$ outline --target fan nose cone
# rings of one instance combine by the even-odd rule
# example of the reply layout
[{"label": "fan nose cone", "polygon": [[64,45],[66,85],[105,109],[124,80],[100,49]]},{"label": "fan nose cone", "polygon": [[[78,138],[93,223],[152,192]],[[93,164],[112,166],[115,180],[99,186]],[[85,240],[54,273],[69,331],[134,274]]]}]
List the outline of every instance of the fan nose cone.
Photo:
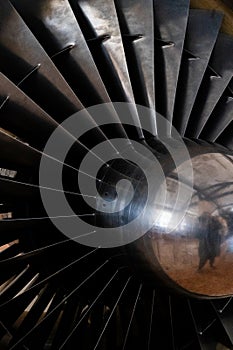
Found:
[{"label": "fan nose cone", "polygon": [[[233,156],[230,151],[221,149],[216,146],[209,146],[197,145],[194,152],[190,150],[193,173],[193,183],[187,178],[178,175],[179,169],[175,169],[166,175],[167,191],[166,200],[159,214],[156,208],[154,225],[143,237],[127,247],[133,266],[142,271],[144,278],[156,284],[160,279],[174,290],[205,297],[220,297],[233,294],[232,280],[233,276]],[[177,201],[179,191],[185,189],[191,192],[191,200],[187,202],[181,198]],[[185,164],[179,165],[185,167]]]}]

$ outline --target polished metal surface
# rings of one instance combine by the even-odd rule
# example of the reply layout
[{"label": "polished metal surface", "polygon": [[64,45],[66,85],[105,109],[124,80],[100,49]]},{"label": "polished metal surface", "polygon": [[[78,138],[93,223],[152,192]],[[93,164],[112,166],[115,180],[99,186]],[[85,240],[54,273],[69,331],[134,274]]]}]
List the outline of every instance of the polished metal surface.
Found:
[{"label": "polished metal surface", "polygon": [[[135,192],[131,202],[123,209],[112,214],[101,213],[101,200],[97,214],[97,223],[107,227],[115,227],[122,226],[122,234],[129,235],[134,233],[127,231],[124,226],[139,216],[146,204],[147,208],[134,232],[150,227],[143,236],[122,249],[127,252],[133,269],[139,276],[152,285],[156,285],[159,281],[177,292],[189,294],[204,298],[229,296],[233,294],[233,286],[231,282],[233,277],[232,265],[233,261],[233,153],[225,148],[203,141],[187,141],[186,145],[190,154],[193,171],[193,179],[188,176],[186,170],[190,166],[189,160],[180,159],[180,163],[175,167],[168,153],[161,153],[159,159],[165,175],[165,179],[162,183],[155,179],[154,186],[154,201],[147,203],[147,181],[141,169],[135,165],[125,167],[123,160],[112,162],[111,169],[103,170],[102,177],[108,181],[99,185],[99,193],[107,198],[110,206],[112,200],[116,198],[116,202],[127,203],[128,189],[123,190],[122,197],[116,197],[115,185],[123,178],[130,179]],[[165,202],[161,194],[164,183],[166,183],[166,191]],[[154,143],[156,152],[159,144]],[[179,146],[174,141],[173,148]],[[121,168],[121,172],[114,171]],[[183,196],[178,195],[182,192]]]},{"label": "polished metal surface", "polygon": [[[154,65],[155,58],[154,39],[154,17],[153,0],[136,0],[131,1],[117,0],[115,2],[121,29],[123,41],[125,47],[127,62],[136,103],[151,108],[150,122],[149,124],[152,135],[157,135],[157,131],[155,109],[155,88]],[[143,116],[141,116],[141,123],[143,127]],[[137,17],[137,21],[135,21],[135,16]]]},{"label": "polished metal surface", "polygon": [[215,143],[216,140],[224,131],[233,120],[233,79],[232,79],[215,108],[210,117],[207,121],[200,135],[201,138],[208,140]]},{"label": "polished metal surface", "polygon": [[[193,189],[189,178],[177,178],[177,169],[168,173],[166,178],[168,189],[166,201],[166,206],[161,208],[161,212],[156,211],[154,226],[143,238],[137,241],[133,247],[137,252],[131,250],[131,255],[134,262],[152,282],[158,276],[171,287],[181,291],[204,297],[221,297],[233,294],[232,280],[233,276],[232,266],[233,262],[233,183],[232,179],[233,169],[233,153],[211,145],[203,146],[197,146],[189,148],[194,172],[194,180]],[[176,213],[174,209],[180,187],[190,188],[192,192],[192,198],[189,204],[180,201]],[[177,216],[187,204],[187,210],[178,225],[174,225]],[[129,251],[133,248],[129,247]]]},{"label": "polished metal surface", "polygon": [[[4,74],[24,91],[30,95],[37,103],[56,119],[60,121],[63,120],[71,114],[83,108],[82,104],[57,69],[46,53],[22,19],[8,0],[1,0],[0,5],[1,9],[0,14],[0,45],[1,49],[0,60],[0,68],[3,74]],[[52,99],[56,99],[56,104],[52,103]]]},{"label": "polished metal surface", "polygon": [[[225,9],[220,0],[0,0],[0,267],[0,350],[50,350],[54,349],[137,350],[209,350],[232,349],[233,345],[233,223],[233,153],[222,146],[233,148],[232,85],[229,81],[232,70],[232,55],[220,30],[228,27],[231,32],[232,16],[227,11],[221,28],[222,14],[212,10]],[[55,216],[45,210],[42,202],[39,166],[46,141],[58,124],[85,106],[112,101],[133,102],[133,110],[129,118],[132,125],[128,126],[120,107],[104,111],[100,114],[110,127],[102,126],[91,112],[85,112],[84,121],[92,130],[74,139],[71,129],[59,128],[58,141],[51,154],[59,161],[49,158],[49,164],[62,164],[62,185],[58,184],[56,171],[50,173],[45,166],[45,176],[50,187],[43,188],[48,193],[54,193],[52,204]],[[72,240],[53,223],[62,220],[65,228],[82,213],[84,222],[94,226],[92,233],[77,227],[75,234],[87,237],[96,234],[100,227],[105,229],[107,242],[112,227],[125,231],[128,222],[140,218],[128,234],[137,240],[120,247],[96,245],[94,249]],[[185,130],[195,103],[199,107],[192,116],[194,124],[190,137],[196,132],[195,122],[206,124],[197,140],[183,138],[193,163],[194,181],[186,173],[187,164],[184,159],[182,150],[173,138],[164,138],[170,145],[169,151],[160,140],[166,128],[161,125],[159,112],[177,127],[184,137],[189,136]],[[109,164],[98,158],[101,169],[91,178],[99,191],[92,196],[89,170],[93,164],[95,147],[106,141],[102,154],[118,155]],[[143,151],[136,154],[141,166],[126,156],[129,149],[132,153],[136,150],[122,140],[113,152],[113,138],[130,138],[153,156],[148,161]],[[66,208],[57,206],[60,202],[59,191],[63,194],[75,215],[67,216]],[[142,116],[135,103],[158,109]],[[71,141],[73,145],[65,159],[60,156],[65,145]],[[129,180],[134,190],[133,196],[127,185],[120,188],[119,180]],[[82,194],[77,179],[83,176],[88,179]],[[81,161],[90,156],[90,168],[83,172]],[[193,10],[194,3],[204,7],[211,3],[209,10]],[[164,203],[159,195],[164,184],[167,190]],[[105,212],[115,204],[123,210],[119,212]],[[143,132],[144,120],[151,120],[150,129]],[[84,199],[90,196],[95,205],[91,208]],[[83,130],[81,120],[77,118],[76,130]],[[152,193],[150,205],[143,211],[147,198]],[[150,171],[157,162],[159,166],[156,173]],[[137,234],[150,224],[142,237]],[[178,156],[180,162],[175,166],[173,156]],[[184,192],[190,193],[191,201],[185,199]],[[163,174],[163,182],[158,174],[161,169]],[[208,141],[216,141],[215,146]]]},{"label": "polished metal surface", "polygon": [[201,10],[193,9],[190,10],[188,24],[187,28],[182,62],[177,91],[173,123],[177,130],[184,136],[192,110],[196,98],[213,49],[218,35],[223,17],[221,13],[213,12],[206,10]]},{"label": "polished metal surface", "polygon": [[[111,76],[109,80],[109,75],[104,82],[111,98],[112,102],[124,102],[135,103],[134,96],[125,55],[120,28],[115,5],[113,0],[98,0],[100,1],[93,0],[89,1],[85,0],[80,0],[78,3],[83,15],[88,23],[91,27],[94,34],[90,41],[97,41],[103,53],[103,59],[99,64],[98,68],[102,68],[103,79],[107,71]],[[137,130],[139,137],[144,138],[143,134],[141,130],[139,117],[135,108],[132,114],[132,121],[134,125],[138,126]]]},{"label": "polished metal surface", "polygon": [[0,72],[0,112],[1,116],[0,121],[0,127],[16,135],[23,140],[29,142],[34,147],[36,147],[42,150],[48,138],[58,125],[58,123],[36,104],[15,85]]},{"label": "polished metal surface", "polygon": [[96,36],[100,38],[103,37],[103,40],[101,45],[106,54],[106,58],[110,61],[115,73],[119,80],[118,81],[124,91],[125,95],[126,101],[130,102],[134,102],[133,94],[125,58],[123,45],[122,43],[120,30],[115,7],[113,0],[101,1],[103,0],[98,1],[92,0],[90,1],[82,0],[77,2],[84,15],[87,19],[91,25]]},{"label": "polished metal surface", "polygon": [[220,33],[216,42],[211,58],[209,62],[209,70],[207,70],[205,77],[199,90],[199,97],[196,102],[193,109],[187,129],[186,133],[187,137],[191,137],[198,138],[213,110],[222,95],[230,82],[233,76],[233,59],[227,60],[226,61],[226,57],[233,57],[233,40],[231,36],[226,34]]},{"label": "polished metal surface", "polygon": [[[6,144],[2,144],[1,154],[2,160],[5,159],[9,162],[13,158],[15,161],[31,163],[31,167],[35,167],[35,164],[30,156],[31,152],[37,155],[37,163],[38,165],[40,156],[49,137],[56,128],[60,127],[60,136],[61,142],[66,142],[66,140],[71,139],[74,141],[74,151],[80,153],[86,150],[85,145],[76,140],[73,135],[66,130],[61,126],[22,91],[22,90],[10,81],[7,77],[0,73],[0,128],[2,128],[1,138],[1,142],[8,140]],[[93,128],[98,127],[88,113],[87,116],[86,122],[90,122]],[[96,137],[105,138],[100,129],[95,133]],[[112,116],[111,111],[106,108],[106,113],[109,117]],[[23,154],[22,160],[19,155]]]},{"label": "polished metal surface", "polygon": [[[168,119],[169,122],[172,123],[176,92],[180,68],[185,36],[189,12],[189,0],[159,0],[154,1],[155,31],[155,76],[157,84],[156,88],[157,104],[157,110]],[[168,134],[170,135],[171,130],[168,130]]]},{"label": "polished metal surface", "polygon": [[[29,0],[18,1],[12,0],[12,3],[20,14],[50,57],[63,56],[62,62],[59,66],[64,76],[68,81],[71,80],[71,85],[85,106],[110,102],[110,99],[108,95],[87,44],[77,21],[69,3],[68,0],[41,0],[33,3]],[[65,54],[64,50],[70,47],[70,49]]]}]

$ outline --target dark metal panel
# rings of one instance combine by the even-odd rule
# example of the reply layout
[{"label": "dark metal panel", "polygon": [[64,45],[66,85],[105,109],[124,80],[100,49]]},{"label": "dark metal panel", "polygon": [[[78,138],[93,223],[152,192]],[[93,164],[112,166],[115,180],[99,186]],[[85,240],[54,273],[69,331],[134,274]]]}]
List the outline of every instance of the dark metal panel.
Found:
[{"label": "dark metal panel", "polygon": [[0,68],[3,73],[17,85],[19,85],[33,99],[49,113],[54,116],[59,120],[63,120],[72,113],[83,108],[80,102],[54,65],[38,42],[8,0],[1,0],[0,3],[1,10],[0,15]]},{"label": "dark metal panel", "polygon": [[219,319],[225,330],[232,344],[233,342],[233,330],[232,326],[233,320],[233,306],[231,301],[230,299],[230,303],[228,299],[228,301],[225,307],[221,308],[219,308],[216,306],[214,300],[212,303],[214,309],[216,313],[216,317]]},{"label": "dark metal panel", "polygon": [[30,186],[24,185],[21,183],[13,181],[9,181],[5,179],[1,178],[0,179],[0,183],[1,201],[16,202],[23,204],[26,201],[28,201],[33,198],[37,193],[38,195],[38,190]]},{"label": "dark metal panel", "polygon": [[[62,309],[62,311],[58,309],[50,318],[48,322],[40,327],[40,331],[35,335],[37,336],[32,337],[33,347],[35,350],[39,350],[51,345],[51,350],[59,349],[59,344],[60,343],[56,342],[57,338],[63,339],[66,334],[67,329],[70,330],[71,326],[75,321],[75,316],[77,316],[77,312],[81,312],[83,310],[80,310],[81,306],[77,300],[77,296],[73,296],[68,303],[65,303]],[[48,314],[59,304],[64,296],[64,291],[62,294],[62,288],[61,291],[57,290],[52,302],[47,311]]]},{"label": "dark metal panel", "polygon": [[212,332],[216,322],[216,318],[213,311],[210,306],[202,301],[195,300],[189,299],[191,300],[187,300],[193,322],[193,326],[196,332],[198,340],[199,345],[201,350],[211,350],[216,348],[217,342],[213,336]]},{"label": "dark metal panel", "polygon": [[11,235],[18,233],[18,236],[27,230],[28,232],[28,229],[33,230],[40,228],[42,230],[48,230],[50,226],[48,225],[50,221],[51,220],[47,217],[42,220],[38,219],[16,219],[9,219],[1,220],[0,222],[0,226],[1,236],[0,240],[1,244],[3,241],[8,244],[9,240],[9,238],[6,242],[7,237]]},{"label": "dark metal panel", "polygon": [[219,35],[209,63],[209,67],[207,70],[196,100],[188,126],[186,136],[189,137],[199,137],[201,132],[217,103],[221,97],[233,76],[233,59],[226,59],[226,57],[233,58],[233,40],[231,36],[221,33]]},{"label": "dark metal panel", "polygon": [[176,91],[184,42],[186,30],[189,11],[189,0],[155,0],[154,3],[155,25],[155,65],[156,87],[156,94],[157,98],[156,100],[157,110],[171,122],[172,122]]},{"label": "dark metal panel", "polygon": [[172,324],[170,304],[170,295],[167,293],[160,293],[156,290],[155,298],[155,302],[153,320],[152,340],[150,349],[169,349],[174,350],[174,337]]},{"label": "dark metal panel", "polygon": [[170,300],[171,317],[174,330],[174,337],[175,349],[190,349],[200,350],[201,347],[198,341],[198,336],[193,326],[193,322],[189,307],[186,299],[172,296],[171,295]]},{"label": "dark metal panel", "polygon": [[203,10],[196,10],[190,10],[190,12],[185,41],[184,50],[181,67],[176,98],[174,121],[174,125],[181,134],[183,136],[185,132],[192,109],[205,72],[221,25],[222,18],[221,14],[213,11]]},{"label": "dark metal panel", "polygon": [[33,169],[33,171],[37,169],[39,164],[40,158],[40,153],[31,147],[0,130],[0,151],[1,149],[0,161],[11,166],[10,170],[11,169]]},{"label": "dark metal panel", "polygon": [[233,149],[233,121],[232,121],[223,132],[217,139],[216,142],[217,142],[231,149]]},{"label": "dark metal panel", "polygon": [[19,244],[20,243],[15,243],[11,245],[6,249],[2,252],[0,254],[0,261],[3,261],[7,259],[11,259],[11,258],[16,256],[21,253],[21,248]]}]

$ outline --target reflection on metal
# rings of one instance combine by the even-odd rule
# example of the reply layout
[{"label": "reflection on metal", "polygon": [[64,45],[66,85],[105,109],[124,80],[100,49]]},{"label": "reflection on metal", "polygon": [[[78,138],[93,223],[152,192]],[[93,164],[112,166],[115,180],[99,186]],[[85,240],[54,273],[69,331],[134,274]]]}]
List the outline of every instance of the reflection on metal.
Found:
[{"label": "reflection on metal", "polygon": [[209,72],[207,69],[206,75],[199,90],[198,95],[198,103],[195,103],[187,128],[186,133],[187,137],[193,137],[198,138],[205,125],[217,103],[221,97],[230,82],[233,75],[233,59],[227,60],[226,61],[226,57],[233,57],[233,44],[232,37],[226,34],[220,33],[219,35],[209,63]]},{"label": "reflection on metal", "polygon": [[[151,108],[150,121],[150,128],[153,135],[157,134],[156,118],[155,113],[155,95],[154,58],[154,27],[153,4],[153,0],[139,0],[135,1],[116,0],[116,8],[118,12],[118,16],[122,34],[129,72],[136,103]],[[141,123],[143,127],[143,116],[140,116]],[[138,18],[137,23],[135,20],[135,16]]]},{"label": "reflection on metal", "polygon": [[64,76],[85,105],[88,95],[88,103],[94,104],[111,102],[90,52],[87,44],[72,10],[68,0],[58,1],[60,0],[41,0],[33,3],[29,0],[16,1],[12,0],[13,4],[24,20],[46,51],[49,56],[53,58],[64,53],[62,64],[58,64],[58,67]]},{"label": "reflection on metal", "polygon": [[169,173],[166,178],[168,187],[166,206],[161,208],[161,213],[156,212],[154,227],[140,240],[135,244],[137,253],[130,247],[128,248],[136,262],[140,261],[139,265],[143,267],[143,274],[148,274],[151,282],[157,275],[173,288],[202,296],[223,296],[233,294],[233,287],[232,283],[233,275],[233,185],[232,177],[233,171],[233,156],[228,151],[224,152],[216,147],[196,146],[196,150],[191,152],[194,171],[194,186],[192,190],[192,199],[185,213],[184,217],[180,220],[178,225],[174,226],[174,222],[186,203],[182,202],[178,203],[178,210],[174,212],[179,186],[190,187],[189,179],[183,178],[177,181],[177,169]]},{"label": "reflection on metal", "polygon": [[[157,84],[156,89],[156,97],[157,111],[164,115],[172,123],[175,100],[178,79],[186,30],[189,12],[189,1],[185,0],[154,0],[155,44],[155,75]],[[171,130],[167,130],[170,136]]]},{"label": "reflection on metal", "polygon": [[[141,350],[163,349],[210,350],[222,348],[219,343],[223,343],[228,350],[233,348],[233,176],[233,155],[224,148],[212,146],[206,140],[233,148],[232,93],[232,54],[225,54],[233,47],[231,38],[227,46],[223,33],[218,36],[222,18],[222,13],[206,10],[190,10],[189,3],[223,11],[228,0],[0,0],[0,259],[0,349],[74,349],[74,344],[81,349]],[[132,115],[133,129],[128,130],[123,120],[120,108],[104,115],[113,125],[109,129],[100,127],[88,113],[85,121],[96,130],[81,137],[82,145],[77,141],[67,156],[63,171],[64,194],[74,208],[83,212],[84,217],[90,220],[90,210],[80,202],[77,183],[78,168],[88,148],[91,152],[98,143],[115,138],[128,136],[134,140],[145,137],[143,145],[152,149],[165,174],[168,189],[165,207],[158,201],[150,206],[136,229],[151,223],[152,229],[134,243],[119,249],[90,249],[66,238],[54,225],[42,206],[38,184],[38,169],[42,151],[49,136],[59,123],[83,107],[110,101],[130,102],[153,107],[176,126],[184,137],[194,165],[194,187],[184,172],[178,182],[174,163],[159,138],[151,138],[151,134],[161,136],[158,112],[152,121],[149,135],[143,132],[144,118],[134,109]],[[135,218],[146,202],[147,192],[144,170],[122,160],[117,173],[105,166],[97,174],[102,176],[103,198],[113,202],[116,197],[116,185],[121,174],[124,179],[130,178],[136,189],[135,195],[129,205],[119,213],[91,216],[91,220],[101,220],[105,227],[123,225],[125,220]],[[190,189],[192,201],[187,203],[181,197],[175,212],[178,186]],[[223,18],[224,27],[233,34],[230,8]],[[60,129],[62,137],[59,141],[61,147],[74,137],[64,129]],[[153,190],[159,184],[157,172],[151,181]],[[205,140],[188,140],[187,136],[195,136]],[[55,216],[64,219],[65,214],[62,210]],[[200,296],[212,299],[207,301],[199,300]],[[180,212],[185,213],[175,225]],[[176,292],[185,293],[181,298]]]},{"label": "reflection on metal", "polygon": [[178,131],[184,136],[186,129],[193,106],[195,101],[204,75],[213,49],[218,35],[222,20],[222,13],[214,13],[204,10],[195,10],[190,11],[184,47],[186,51],[183,54],[183,56],[179,78],[174,116],[174,124]]},{"label": "reflection on metal", "polygon": [[[62,121],[71,114],[83,108],[82,104],[69,86],[66,81],[54,65],[29,29],[10,3],[9,1],[4,0],[0,0],[0,5],[1,9],[0,14],[0,45],[1,49],[0,58],[0,68],[2,73],[16,85],[20,84],[20,88],[25,92],[48,113],[57,120]],[[56,105],[52,100],[56,100]]]},{"label": "reflection on metal", "polygon": [[204,139],[208,140],[212,142],[215,142],[216,140],[226,128],[229,125],[233,118],[232,112],[233,100],[233,78],[225,91],[207,122],[204,127],[202,132],[201,133],[200,137]]},{"label": "reflection on metal", "polygon": [[[93,38],[90,38],[89,43],[93,42],[98,45],[92,52],[94,57],[97,62],[97,66],[103,77],[104,82],[112,101],[115,102],[117,101],[135,103],[133,91],[129,75],[122,39],[120,28],[115,5],[112,0],[98,0],[100,1],[93,0],[89,1],[85,0],[80,0],[78,4],[84,18],[87,22],[93,34]],[[135,107],[131,112],[132,120],[133,124],[137,126],[137,137],[144,138],[141,128],[140,120]]]}]

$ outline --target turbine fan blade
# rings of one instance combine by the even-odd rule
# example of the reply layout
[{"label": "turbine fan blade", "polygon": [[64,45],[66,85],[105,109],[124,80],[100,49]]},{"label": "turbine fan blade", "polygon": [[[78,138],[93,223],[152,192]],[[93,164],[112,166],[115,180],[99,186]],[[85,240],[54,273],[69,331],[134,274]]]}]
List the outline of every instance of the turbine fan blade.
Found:
[{"label": "turbine fan blade", "polygon": [[[59,349],[116,350],[144,349],[193,350],[233,349],[232,275],[233,191],[232,169],[233,161],[233,61],[232,17],[229,0],[36,0],[0,0],[0,260],[0,349],[55,350]],[[122,247],[102,248],[107,243],[100,239],[102,232],[106,241],[119,233],[122,245],[128,233],[128,222],[134,241]],[[149,222],[153,223],[144,235],[137,237]],[[191,174],[186,176],[190,159],[192,164],[193,180]],[[179,206],[184,210],[184,215],[178,224]],[[193,194],[190,202],[182,191]],[[134,189],[132,200],[130,191],[124,180]]]},{"label": "turbine fan blade", "polygon": [[218,13],[205,10],[196,10],[190,10],[189,19],[187,29],[181,68],[176,97],[176,103],[174,115],[174,125],[179,132],[184,136],[192,110],[195,101],[205,72],[220,29],[222,19],[222,15]]},{"label": "turbine fan blade", "polygon": [[[170,0],[160,1],[154,1],[155,25],[155,75],[157,84],[156,89],[156,106],[158,111],[167,118],[170,123],[172,123],[177,85],[180,68],[186,30],[189,12],[189,0],[175,1]],[[169,129],[169,134],[172,132]]]},{"label": "turbine fan blade", "polygon": [[187,126],[186,136],[198,138],[213,110],[233,76],[233,60],[226,61],[225,56],[233,57],[233,39],[229,36],[225,34],[220,33],[211,57],[209,64],[209,68],[206,73],[201,87],[200,87],[196,102],[193,108],[192,114],[190,118],[188,128]]}]

